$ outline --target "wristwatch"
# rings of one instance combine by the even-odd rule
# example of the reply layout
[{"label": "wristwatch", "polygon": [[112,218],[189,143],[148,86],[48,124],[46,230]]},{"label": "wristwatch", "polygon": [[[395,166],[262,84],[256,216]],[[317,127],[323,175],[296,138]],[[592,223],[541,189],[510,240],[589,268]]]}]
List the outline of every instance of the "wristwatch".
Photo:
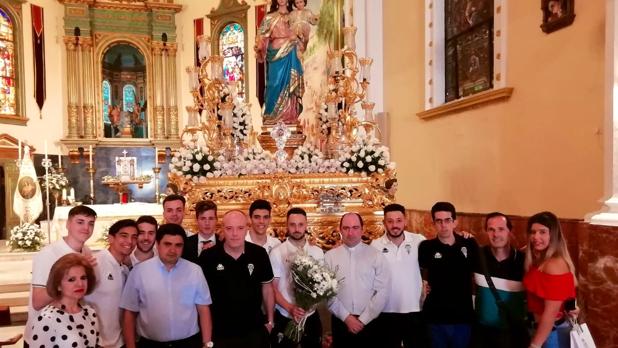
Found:
[{"label": "wristwatch", "polygon": [[214,345],[213,341],[208,341],[210,342],[204,342],[202,347],[205,348],[213,348],[214,346]]}]

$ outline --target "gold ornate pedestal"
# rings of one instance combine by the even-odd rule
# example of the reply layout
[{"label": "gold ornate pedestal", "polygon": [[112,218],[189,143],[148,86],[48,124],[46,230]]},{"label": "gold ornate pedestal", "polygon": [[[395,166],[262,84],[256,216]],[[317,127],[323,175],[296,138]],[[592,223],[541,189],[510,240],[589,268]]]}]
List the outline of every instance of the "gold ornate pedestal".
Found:
[{"label": "gold ornate pedestal", "polygon": [[195,203],[204,199],[210,199],[217,203],[219,218],[228,210],[239,209],[248,213],[249,205],[256,199],[266,199],[273,204],[271,228],[273,234],[280,238],[284,238],[286,232],[285,223],[287,210],[292,207],[301,207],[307,211],[310,236],[321,248],[330,249],[339,241],[338,225],[341,215],[346,212],[358,212],[363,217],[365,225],[364,241],[369,241],[383,234],[382,219],[382,207],[391,202],[384,189],[384,182],[392,177],[390,173],[366,177],[359,175],[352,176],[341,173],[327,173],[296,175],[284,173],[270,175],[245,176],[237,178],[228,177],[209,179],[205,184],[195,184],[177,176],[171,176],[170,181],[179,185],[186,194],[188,208],[185,217],[185,227],[195,231]]}]

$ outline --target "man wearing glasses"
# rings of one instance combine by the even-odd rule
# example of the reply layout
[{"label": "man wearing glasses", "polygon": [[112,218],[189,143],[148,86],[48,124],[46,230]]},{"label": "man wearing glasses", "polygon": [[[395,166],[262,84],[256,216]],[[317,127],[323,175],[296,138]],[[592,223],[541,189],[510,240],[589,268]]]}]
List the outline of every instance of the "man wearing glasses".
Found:
[{"label": "man wearing glasses", "polygon": [[450,202],[437,202],[431,209],[432,219],[437,233],[436,238],[421,242],[419,249],[419,263],[424,281],[428,281],[430,290],[423,307],[423,312],[430,328],[431,346],[435,348],[465,348],[469,346],[471,334],[471,325],[474,319],[474,314],[472,302],[472,276],[478,248],[476,241],[472,238],[465,238],[454,233],[457,224],[455,207]]}]

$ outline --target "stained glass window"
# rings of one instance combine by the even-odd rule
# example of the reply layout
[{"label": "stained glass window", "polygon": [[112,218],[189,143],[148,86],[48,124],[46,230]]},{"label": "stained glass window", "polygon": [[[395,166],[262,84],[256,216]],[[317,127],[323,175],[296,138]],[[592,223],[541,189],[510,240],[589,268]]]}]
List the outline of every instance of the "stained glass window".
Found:
[{"label": "stained glass window", "polygon": [[445,98],[446,102],[493,88],[493,0],[445,0],[445,72]]},{"label": "stained glass window", "polygon": [[5,11],[0,7],[0,114],[17,114],[16,105],[15,73],[14,68],[15,62],[14,47],[13,24],[11,19]]},{"label": "stained glass window", "polygon": [[128,84],[123,87],[123,111],[128,112],[132,112],[134,108],[136,97],[135,98],[136,92],[136,88],[132,85]]},{"label": "stained glass window", "polygon": [[109,118],[109,114],[111,103],[111,86],[109,82],[110,81],[104,80],[102,84],[103,109],[103,117],[104,123],[108,124],[112,122],[110,120]]},{"label": "stained glass window", "polygon": [[230,23],[224,27],[220,34],[219,47],[221,54],[224,58],[223,63],[224,79],[227,81],[235,81],[244,80],[243,76],[244,70],[244,32],[242,26],[238,23]]}]

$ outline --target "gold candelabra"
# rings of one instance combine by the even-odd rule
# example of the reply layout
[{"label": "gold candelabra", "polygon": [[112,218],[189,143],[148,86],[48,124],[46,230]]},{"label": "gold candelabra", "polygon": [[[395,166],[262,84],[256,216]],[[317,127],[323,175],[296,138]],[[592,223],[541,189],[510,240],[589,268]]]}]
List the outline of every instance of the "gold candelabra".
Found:
[{"label": "gold candelabra", "polygon": [[[373,59],[365,57],[359,58],[355,50],[355,41],[356,27],[344,27],[343,32],[345,45],[343,49],[328,51],[328,92],[324,99],[327,106],[330,132],[327,139],[327,148],[330,156],[335,158],[341,146],[349,146],[355,141],[360,125],[368,133],[374,132],[377,128],[373,114],[374,103],[369,101],[368,89],[370,82],[370,70]],[[357,115],[356,106],[359,102],[364,114],[362,118]]]},{"label": "gold candelabra", "polygon": [[193,99],[194,105],[186,107],[189,118],[184,132],[200,136],[209,149],[215,152],[233,153],[234,141],[232,131],[234,100],[239,95],[237,86],[235,82],[225,82],[223,74],[223,57],[218,55],[210,55],[210,38],[202,35],[199,39],[199,47],[198,54],[200,62],[199,66],[190,66],[186,70],[189,76],[189,85]]}]

